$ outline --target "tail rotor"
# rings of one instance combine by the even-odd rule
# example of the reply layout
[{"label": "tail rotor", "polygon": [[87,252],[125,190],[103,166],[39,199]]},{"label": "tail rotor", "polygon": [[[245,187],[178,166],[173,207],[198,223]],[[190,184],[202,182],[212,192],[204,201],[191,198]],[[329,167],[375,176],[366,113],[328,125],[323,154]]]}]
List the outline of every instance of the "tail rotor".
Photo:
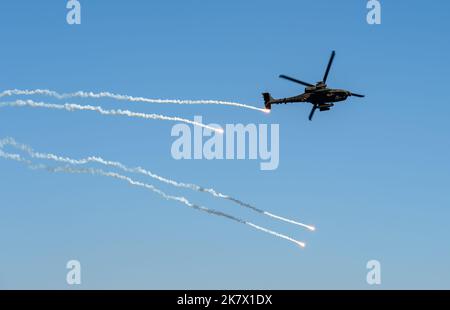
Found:
[{"label": "tail rotor", "polygon": [[271,93],[263,93],[263,95],[265,107],[267,110],[271,110],[271,104],[273,100],[274,100],[270,94]]}]

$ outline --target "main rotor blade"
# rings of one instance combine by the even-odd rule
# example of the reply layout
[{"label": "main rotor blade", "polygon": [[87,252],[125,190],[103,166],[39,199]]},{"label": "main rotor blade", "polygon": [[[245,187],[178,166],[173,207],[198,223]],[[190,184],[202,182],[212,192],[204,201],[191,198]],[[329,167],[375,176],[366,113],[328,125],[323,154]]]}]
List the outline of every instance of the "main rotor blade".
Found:
[{"label": "main rotor blade", "polygon": [[366,96],[364,95],[357,94],[355,93],[351,93],[352,96],[358,97],[362,98]]},{"label": "main rotor blade", "polygon": [[314,105],[309,115],[309,120],[311,121],[317,108],[317,105]]},{"label": "main rotor blade", "polygon": [[332,53],[329,60],[325,73],[323,80],[324,83],[326,83],[330,69],[334,59],[336,53],[334,52],[336,51],[332,51]]},{"label": "main rotor blade", "polygon": [[304,86],[313,87],[314,85],[301,81],[297,79],[295,79],[285,75],[280,75],[279,77],[290,81],[304,85]]}]

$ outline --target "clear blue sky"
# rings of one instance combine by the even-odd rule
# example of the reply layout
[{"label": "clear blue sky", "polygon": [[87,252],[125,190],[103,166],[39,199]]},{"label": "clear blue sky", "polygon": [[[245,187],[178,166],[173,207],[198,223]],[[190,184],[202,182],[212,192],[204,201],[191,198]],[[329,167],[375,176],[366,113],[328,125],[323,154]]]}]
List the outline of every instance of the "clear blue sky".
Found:
[{"label": "clear blue sky", "polygon": [[328,113],[318,113],[313,122],[308,122],[309,105],[276,106],[270,115],[230,107],[210,106],[155,106],[86,100],[80,102],[181,116],[203,115],[205,123],[280,123],[280,167],[274,171],[260,171],[258,161],[175,161],[170,155],[172,123],[102,117],[96,114],[9,108],[0,110],[0,137],[11,136],[42,151],[77,157],[96,154],[134,166],[141,165],[179,180],[213,187],[268,210],[315,224],[318,229],[314,234],[251,214],[229,203],[160,185],[170,193],[184,194],[196,202],[241,216],[306,241],[308,247],[303,250],[251,228],[189,209],[118,181],[86,175],[57,175],[42,171],[31,171],[17,163],[0,160],[0,288],[71,288],[65,283],[66,261],[77,258],[82,263],[82,288],[250,288],[273,289],[344,288],[372,289],[366,283],[366,261],[377,258],[382,264],[382,288],[450,288],[450,199],[448,191],[450,171],[449,39],[449,1],[382,1],[382,25],[370,27],[366,22],[366,1],[121,1],[82,1],[82,25],[67,25],[65,1],[8,1],[0,3],[0,89],[21,88],[48,88],[64,92],[80,90],[104,90],[154,98],[222,99],[262,106],[261,92],[270,91],[276,97],[299,94],[303,88],[277,78],[282,72],[314,83],[320,79],[332,48],[338,51],[328,85],[366,94],[366,99],[351,98]]}]

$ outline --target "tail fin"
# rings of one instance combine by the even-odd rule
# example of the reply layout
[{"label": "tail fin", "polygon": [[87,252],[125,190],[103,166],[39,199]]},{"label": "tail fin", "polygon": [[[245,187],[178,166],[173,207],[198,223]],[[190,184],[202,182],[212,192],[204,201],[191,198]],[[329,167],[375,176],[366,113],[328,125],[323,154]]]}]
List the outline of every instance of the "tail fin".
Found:
[{"label": "tail fin", "polygon": [[270,93],[263,93],[264,102],[265,106],[266,109],[270,110],[271,108],[271,103],[274,99],[271,97]]}]

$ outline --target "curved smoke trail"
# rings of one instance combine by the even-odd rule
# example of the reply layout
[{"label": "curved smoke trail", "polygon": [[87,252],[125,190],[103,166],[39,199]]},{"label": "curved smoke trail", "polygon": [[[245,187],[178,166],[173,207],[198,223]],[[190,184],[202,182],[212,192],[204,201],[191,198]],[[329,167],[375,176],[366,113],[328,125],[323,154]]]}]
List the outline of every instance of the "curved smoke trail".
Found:
[{"label": "curved smoke trail", "polygon": [[98,175],[121,180],[126,182],[131,185],[145,188],[163,197],[164,199],[169,200],[176,201],[183,204],[188,207],[214,215],[226,218],[241,224],[247,225],[255,229],[291,242],[303,248],[307,245],[303,242],[302,242],[285,235],[268,229],[217,210],[211,209],[191,203],[189,200],[181,196],[173,196],[166,193],[152,185],[134,180],[126,176],[114,172],[110,172],[99,169],[87,168],[82,168],[82,169],[70,167],[51,167],[40,164],[34,165],[29,161],[16,154],[5,153],[4,151],[0,150],[0,157],[28,164],[29,167],[35,169],[44,169],[51,172],[76,173]]},{"label": "curved smoke trail", "polygon": [[133,97],[135,96],[117,94],[109,92],[101,92],[97,93],[91,92],[79,91],[71,93],[66,93],[62,94],[51,90],[45,89],[25,90],[14,89],[10,90],[6,90],[0,93],[0,97],[19,95],[39,95],[50,96],[58,99],[79,98],[90,98],[94,99],[107,98],[122,101],[134,102],[168,104],[178,104],[183,105],[202,104],[223,105],[239,107],[268,113],[269,110],[240,103],[216,100],[191,100],[169,99],[154,99],[142,97]]},{"label": "curved smoke trail", "polygon": [[90,163],[96,163],[121,169],[126,172],[143,174],[159,181],[176,187],[190,189],[196,191],[209,193],[215,197],[231,201],[243,207],[247,208],[275,219],[303,227],[308,229],[314,231],[316,227],[276,215],[253,206],[238,199],[221,193],[211,188],[206,188],[190,183],[185,183],[179,182],[157,175],[150,171],[140,167],[130,168],[119,162],[106,160],[100,157],[94,156],[81,159],[75,159],[64,157],[49,153],[45,153],[35,152],[30,146],[18,143],[11,138],[0,139],[0,150],[3,146],[8,145],[27,153],[31,158],[56,161],[73,165],[84,165]]},{"label": "curved smoke trail", "polygon": [[0,102],[0,107],[20,107],[43,108],[61,110],[70,111],[68,112],[79,111],[93,111],[99,113],[103,115],[120,116],[125,116],[135,118],[162,120],[181,122],[205,128],[219,133],[223,133],[223,129],[210,126],[194,121],[178,117],[167,116],[158,114],[149,114],[118,109],[106,110],[99,106],[84,105],[74,104],[73,103],[57,104],[41,102],[36,102],[32,100],[17,100],[10,102]]}]

